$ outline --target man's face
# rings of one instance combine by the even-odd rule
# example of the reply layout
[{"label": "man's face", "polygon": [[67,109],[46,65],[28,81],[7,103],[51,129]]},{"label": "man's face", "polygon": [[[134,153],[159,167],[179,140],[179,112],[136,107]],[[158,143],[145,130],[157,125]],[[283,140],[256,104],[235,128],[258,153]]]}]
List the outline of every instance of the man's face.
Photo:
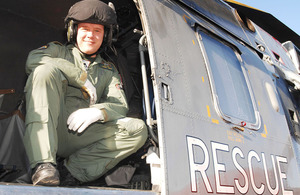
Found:
[{"label": "man's face", "polygon": [[104,31],[104,26],[99,24],[85,23],[80,23],[78,24],[77,39],[77,44],[79,48],[83,53],[88,54],[92,54],[96,52],[100,47],[103,41]]}]

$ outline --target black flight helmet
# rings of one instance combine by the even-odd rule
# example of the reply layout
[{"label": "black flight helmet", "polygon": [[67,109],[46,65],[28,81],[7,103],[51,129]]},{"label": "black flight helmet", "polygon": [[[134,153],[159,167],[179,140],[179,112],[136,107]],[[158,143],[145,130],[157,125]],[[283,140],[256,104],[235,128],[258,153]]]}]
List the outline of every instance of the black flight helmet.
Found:
[{"label": "black flight helmet", "polygon": [[67,36],[68,42],[72,43],[76,43],[77,27],[77,23],[89,23],[100,24],[104,26],[105,30],[103,42],[104,47],[107,46],[111,46],[113,36],[113,32],[117,27],[117,18],[116,13],[112,4],[110,6],[103,2],[98,0],[83,0],[74,4],[69,10],[68,14],[65,19],[65,22],[67,30]]}]

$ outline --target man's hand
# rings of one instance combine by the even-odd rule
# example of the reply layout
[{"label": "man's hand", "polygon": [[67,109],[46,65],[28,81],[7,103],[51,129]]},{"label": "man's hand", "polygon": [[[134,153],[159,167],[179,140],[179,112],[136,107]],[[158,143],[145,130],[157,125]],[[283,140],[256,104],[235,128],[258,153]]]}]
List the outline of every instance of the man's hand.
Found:
[{"label": "man's hand", "polygon": [[90,105],[91,105],[95,104],[97,100],[97,96],[96,89],[91,82],[87,79],[83,87],[82,88],[83,90],[87,92],[90,97]]},{"label": "man's hand", "polygon": [[102,111],[96,108],[83,108],[85,109],[80,109],[74,112],[68,117],[67,124],[69,129],[75,131],[76,131],[79,133],[83,132],[89,125],[99,120],[104,120],[104,115],[103,117]]}]

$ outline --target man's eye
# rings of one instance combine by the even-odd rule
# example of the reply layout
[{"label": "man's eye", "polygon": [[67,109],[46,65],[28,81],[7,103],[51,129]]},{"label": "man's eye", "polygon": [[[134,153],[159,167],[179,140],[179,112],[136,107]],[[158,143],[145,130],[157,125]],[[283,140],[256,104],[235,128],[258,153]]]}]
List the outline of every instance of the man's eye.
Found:
[{"label": "man's eye", "polygon": [[79,29],[83,31],[88,31],[88,29],[83,27]]}]

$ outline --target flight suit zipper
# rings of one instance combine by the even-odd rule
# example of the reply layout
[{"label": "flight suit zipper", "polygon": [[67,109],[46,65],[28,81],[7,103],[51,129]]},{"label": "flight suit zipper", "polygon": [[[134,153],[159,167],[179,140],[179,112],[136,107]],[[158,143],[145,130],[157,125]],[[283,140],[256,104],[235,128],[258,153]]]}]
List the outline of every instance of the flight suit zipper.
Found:
[{"label": "flight suit zipper", "polygon": [[83,64],[85,68],[86,72],[88,72],[90,63],[91,62],[87,60],[83,60]]}]

